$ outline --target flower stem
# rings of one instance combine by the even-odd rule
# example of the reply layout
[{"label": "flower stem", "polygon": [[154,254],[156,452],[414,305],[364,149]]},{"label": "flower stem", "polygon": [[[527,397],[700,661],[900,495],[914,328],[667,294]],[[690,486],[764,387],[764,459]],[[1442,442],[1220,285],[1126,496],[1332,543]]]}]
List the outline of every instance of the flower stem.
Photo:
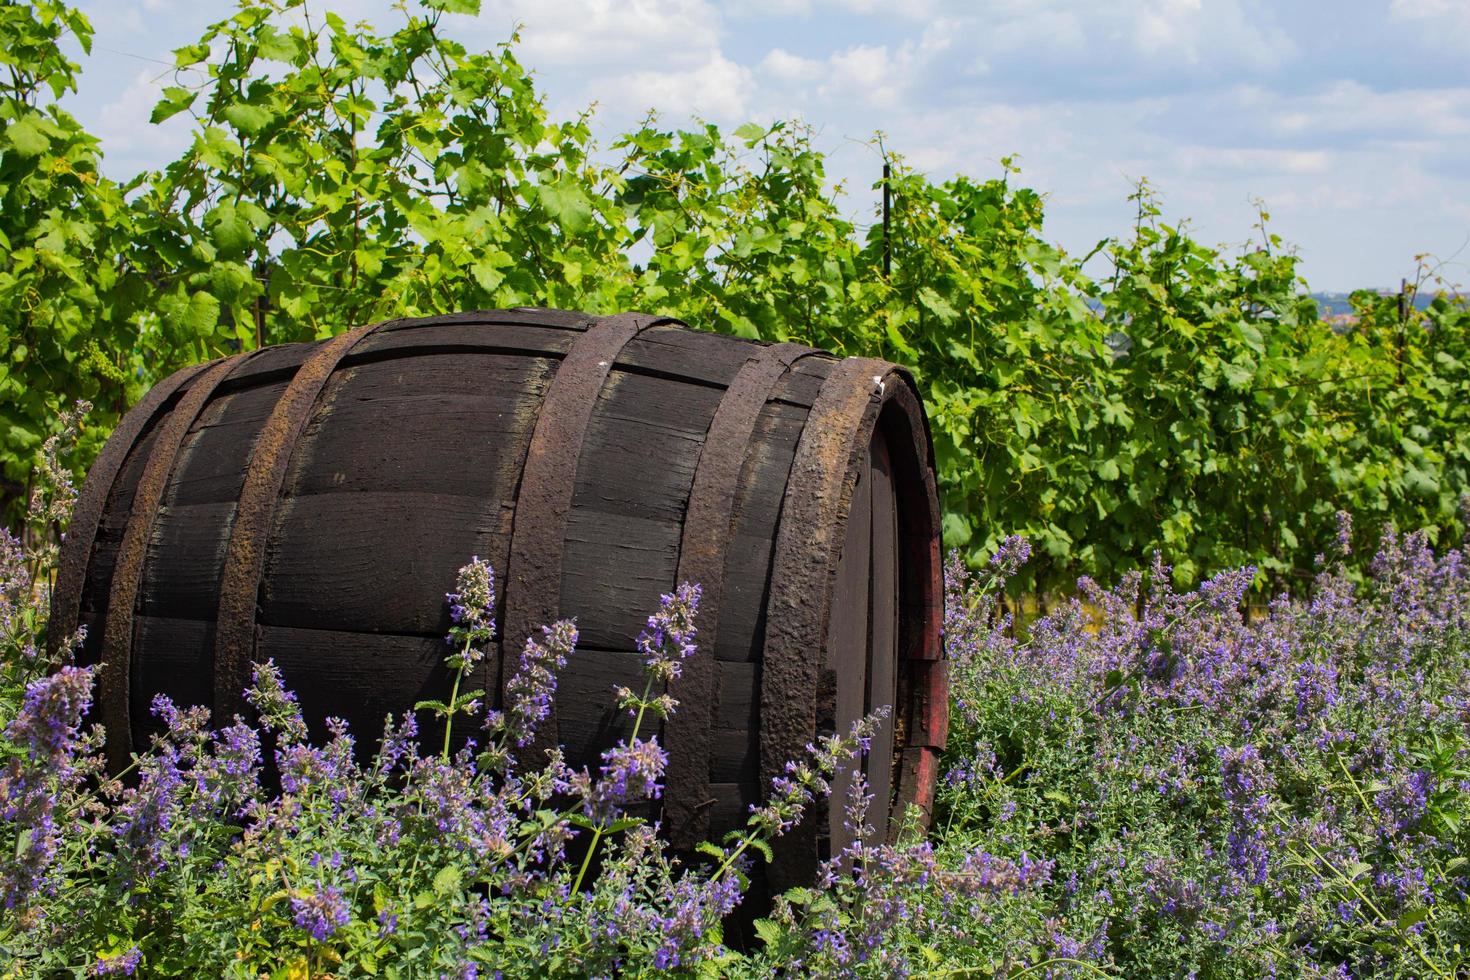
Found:
[{"label": "flower stem", "polygon": [[449,759],[449,755],[453,718],[457,711],[457,701],[460,684],[465,672],[465,657],[468,653],[472,640],[466,640],[464,650],[461,651],[460,666],[456,672],[446,712],[446,725],[443,746],[441,756],[446,763]]},{"label": "flower stem", "polygon": [[[583,859],[569,897],[578,894],[597,848],[604,834],[605,825],[600,822],[593,828],[594,833],[587,852]],[[628,740],[629,744],[636,742],[648,704],[648,700],[652,687],[652,676],[645,679],[645,685],[642,695],[638,700],[639,708]]]}]

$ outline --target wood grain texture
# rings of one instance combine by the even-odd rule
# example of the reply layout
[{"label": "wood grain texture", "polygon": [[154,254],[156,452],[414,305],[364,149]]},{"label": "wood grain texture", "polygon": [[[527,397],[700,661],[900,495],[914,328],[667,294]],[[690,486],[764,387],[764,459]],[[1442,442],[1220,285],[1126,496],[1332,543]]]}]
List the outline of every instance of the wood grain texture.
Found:
[{"label": "wood grain texture", "polygon": [[[470,555],[490,560],[501,579],[501,623],[517,513],[524,502],[526,461],[543,404],[590,318],[571,311],[480,311],[380,325],[327,374],[290,453],[270,520],[252,628],[254,656],[276,659],[319,736],[329,714],[349,720],[365,757],[375,750],[385,714],[447,693],[445,593]],[[825,384],[837,371],[878,372],[893,385],[911,384],[887,365],[854,367],[817,352],[783,367],[753,418],[737,473],[726,477],[729,509],[718,626],[700,696],[709,734],[695,808],[713,836],[743,824],[749,804],[761,799],[769,731],[799,721],[801,743],[891,699],[920,745],[876,746],[867,774],[880,795],[927,805],[936,763],[942,670],[914,665],[936,663],[937,502],[933,501],[932,454],[916,400],[889,418],[893,394],[882,395],[881,446],[864,406],[861,424],[827,446],[838,469],[856,468],[851,501],[797,487],[798,452]],[[630,718],[616,707],[615,686],[642,687],[643,666],[633,647],[647,616],[678,581],[695,476],[725,391],[764,345],[655,322],[634,333],[605,365],[561,491],[567,496],[550,601],[537,617],[576,616],[583,640],[559,683],[557,730],[572,762],[596,769],[604,750],[629,733]],[[134,615],[126,708],[134,738],[150,732],[149,701],[156,690],[181,703],[209,703],[221,570],[248,461],[292,377],[320,345],[300,344],[267,349],[237,364],[186,427],[146,538]],[[803,647],[811,682],[789,706],[765,698],[772,603],[778,540],[784,534],[808,552],[817,585],[842,599]],[[95,659],[137,486],[158,449],[159,422],[189,390],[185,383],[160,412],[134,425],[96,523],[77,618],[95,631],[84,654]],[[493,657],[467,684],[499,692],[499,665]],[[898,777],[887,792],[881,784],[885,768]],[[456,743],[474,732],[467,723],[456,728]]]},{"label": "wood grain texture", "polygon": [[891,710],[873,741],[873,750],[865,762],[865,770],[873,797],[873,823],[880,839],[884,836],[883,824],[892,811],[895,716],[898,711],[896,681],[900,657],[897,639],[898,591],[897,513],[891,462],[885,434],[881,426],[874,432],[870,446],[871,566],[867,584],[870,596],[865,698],[863,711],[867,712],[887,707]]},{"label": "wood grain texture", "polygon": [[[833,732],[844,735],[866,712],[867,681],[869,669],[884,669],[884,665],[869,664],[871,551],[873,524],[871,489],[870,456],[866,452],[858,467],[846,524],[845,537],[836,570],[826,657],[835,679]],[[833,779],[828,829],[831,852],[838,853],[851,842],[852,836],[842,822],[843,805],[851,789],[853,769],[843,766]]]}]

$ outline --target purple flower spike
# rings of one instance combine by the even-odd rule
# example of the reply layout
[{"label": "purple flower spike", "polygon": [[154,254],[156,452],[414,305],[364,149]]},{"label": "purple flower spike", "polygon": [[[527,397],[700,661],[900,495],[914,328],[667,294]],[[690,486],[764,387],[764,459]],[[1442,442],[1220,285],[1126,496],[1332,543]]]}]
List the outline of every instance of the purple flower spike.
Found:
[{"label": "purple flower spike", "polygon": [[1029,561],[1031,554],[1031,545],[1026,538],[1016,535],[1012,535],[1004,538],[988,562],[992,573],[1001,578],[1008,579]]},{"label": "purple flower spike", "polygon": [[122,975],[133,976],[141,960],[141,950],[136,946],[132,946],[129,950],[112,956],[102,955],[98,960],[88,971],[90,976]]},{"label": "purple flower spike", "polygon": [[266,729],[277,732],[282,743],[301,742],[307,740],[308,732],[294,693],[286,689],[280,670],[272,660],[252,665],[252,685],[246,692],[246,699],[259,713]]},{"label": "purple flower spike", "polygon": [[323,942],[351,920],[349,910],[340,890],[334,886],[326,885],[302,897],[292,897],[291,902],[294,924],[305,931],[316,941]]},{"label": "purple flower spike", "polygon": [[6,728],[7,739],[26,749],[29,762],[45,765],[56,765],[66,758],[76,737],[81,718],[91,703],[92,669],[66,666],[52,676],[35,681],[28,685],[21,710]]},{"label": "purple flower spike", "polygon": [[9,743],[25,748],[25,757],[12,757],[0,771],[0,820],[19,828],[25,845],[0,859],[0,885],[5,909],[23,905],[37,892],[46,889],[62,831],[56,824],[58,781],[62,790],[78,778],[73,759],[81,720],[91,701],[92,670],[67,666],[50,676],[28,684],[21,709],[4,732]]},{"label": "purple flower spike", "polygon": [[681,663],[696,651],[695,639],[697,632],[694,623],[702,593],[701,585],[686,582],[679,585],[673,594],[662,594],[660,609],[648,618],[645,630],[640,633],[637,642],[638,651],[644,656],[651,675],[656,682],[667,683],[681,674]]},{"label": "purple flower spike", "polygon": [[456,648],[456,654],[451,659],[450,667],[458,669],[471,667],[485,657],[485,646],[493,637],[495,630],[494,609],[496,598],[493,568],[476,556],[458,572],[455,592],[446,593],[452,624],[446,640]]},{"label": "purple flower spike", "polygon": [[548,716],[552,696],[556,686],[556,672],[563,668],[578,639],[578,634],[574,621],[564,620],[543,628],[542,643],[528,637],[521,655],[518,671],[506,685],[507,704],[504,719],[507,735],[517,747],[524,748],[531,743],[536,727]]},{"label": "purple flower spike", "polygon": [[590,790],[584,800],[584,810],[590,819],[600,822],[616,819],[626,805],[661,797],[661,782],[668,756],[655,739],[636,739],[630,744],[624,743],[604,752],[599,781]]}]

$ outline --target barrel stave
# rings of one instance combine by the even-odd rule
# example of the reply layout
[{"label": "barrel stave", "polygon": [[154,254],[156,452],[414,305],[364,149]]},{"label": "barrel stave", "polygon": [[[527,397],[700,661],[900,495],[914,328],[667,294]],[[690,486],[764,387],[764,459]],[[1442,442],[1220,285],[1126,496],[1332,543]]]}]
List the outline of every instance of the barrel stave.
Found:
[{"label": "barrel stave", "polygon": [[[338,361],[304,417],[266,533],[251,657],[276,659],[318,735],[328,714],[347,718],[365,750],[375,744],[385,712],[445,693],[452,678],[442,662],[448,621],[443,595],[469,554],[479,554],[505,577],[526,452],[552,380],[593,318],[570,311],[483,311],[378,325]],[[895,815],[909,800],[929,805],[945,717],[938,631],[938,515],[927,429],[910,380],[880,361],[856,365],[813,351],[784,361],[757,416],[731,498],[717,633],[700,637],[710,661],[701,684],[708,717],[707,798],[686,803],[708,814],[711,834],[741,824],[778,752],[790,755],[798,733],[761,689],[769,684],[766,657],[796,634],[767,618],[780,536],[813,552],[798,562],[816,572],[804,586],[783,585],[785,604],[804,608],[798,656],[827,652],[795,708],[807,740],[886,700],[895,700],[900,744],[886,757],[882,738],[866,769],[879,794],[894,779]],[[642,665],[633,643],[658,595],[676,585],[688,500],[710,424],[734,379],[761,348],[747,341],[644,320],[617,354],[600,386],[577,455],[555,592],[556,614],[577,616],[583,641],[562,680],[557,725],[571,762],[595,765],[601,750],[627,733],[629,720],[615,705],[614,685],[640,685]],[[155,690],[184,703],[211,703],[220,572],[237,501],[258,434],[298,370],[319,344],[269,348],[238,360],[187,428],[147,541],[131,636],[133,654],[126,697],[134,735],[157,729],[146,710]],[[78,617],[93,630],[82,659],[97,659],[117,555],[142,470],[155,451],[158,431],[205,371],[186,379],[136,431],[96,520]],[[799,499],[815,474],[792,471],[822,393],[840,368],[839,385],[867,385],[870,366],[875,378],[859,412],[827,431],[821,500]],[[818,607],[832,587],[854,597],[830,623]],[[492,657],[469,683],[498,694]],[[860,541],[871,551],[843,572],[837,561]],[[876,564],[886,551],[897,564],[885,581]],[[786,525],[814,519],[821,525],[790,532]]]}]

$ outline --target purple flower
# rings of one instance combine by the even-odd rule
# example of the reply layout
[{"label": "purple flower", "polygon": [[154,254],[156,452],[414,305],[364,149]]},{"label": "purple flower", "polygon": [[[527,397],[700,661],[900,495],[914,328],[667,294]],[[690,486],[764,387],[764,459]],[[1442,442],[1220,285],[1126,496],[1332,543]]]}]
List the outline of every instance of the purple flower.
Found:
[{"label": "purple flower", "polygon": [[449,659],[451,669],[466,669],[482,660],[485,655],[485,646],[493,636],[495,630],[494,609],[496,598],[493,568],[476,556],[458,572],[455,592],[446,593],[452,624],[447,640],[457,650]]},{"label": "purple flower", "polygon": [[625,742],[603,753],[599,780],[585,792],[583,803],[585,814],[594,821],[603,822],[613,819],[630,803],[659,798],[661,794],[661,780],[668,756],[655,739],[636,739],[630,744]]},{"label": "purple flower", "polygon": [[72,756],[78,748],[78,729],[91,701],[92,669],[67,666],[54,674],[28,684],[20,710],[4,731],[7,740],[26,754],[9,758],[0,770],[0,819],[17,829],[19,839],[15,850],[0,857],[0,885],[5,909],[22,905],[47,884],[62,832],[56,823],[59,794],[71,788],[80,776]]},{"label": "purple flower", "polygon": [[282,743],[303,742],[307,739],[307,729],[294,693],[285,688],[280,670],[271,659],[263,663],[252,664],[252,686],[246,690],[246,699],[259,712],[265,729],[276,732]]},{"label": "purple flower", "polygon": [[6,728],[6,737],[13,744],[26,750],[28,761],[36,765],[53,766],[63,764],[74,744],[81,719],[91,704],[92,669],[66,666],[55,674],[32,682],[27,686],[21,710]]},{"label": "purple flower", "polygon": [[121,975],[132,976],[140,963],[142,956],[140,948],[135,945],[125,952],[113,955],[101,955],[88,971],[90,976]]},{"label": "purple flower", "polygon": [[660,609],[648,618],[646,626],[637,639],[637,649],[643,655],[651,677],[655,682],[666,683],[680,676],[682,662],[695,652],[696,627],[694,623],[702,593],[701,585],[686,583],[679,584],[674,593],[660,595]]},{"label": "purple flower", "polygon": [[294,924],[319,942],[324,941],[350,921],[350,912],[340,890],[334,886],[318,884],[317,890],[309,891],[303,896],[292,896],[291,903]]},{"label": "purple flower", "polygon": [[1010,535],[1003,539],[988,563],[993,575],[1001,579],[1008,579],[1029,561],[1031,554],[1031,546],[1026,538],[1016,535]]},{"label": "purple flower", "polygon": [[1270,801],[1269,790],[1273,784],[1256,748],[1250,744],[1238,749],[1222,747],[1216,750],[1220,762],[1223,791],[1231,823],[1228,839],[1230,868],[1249,884],[1260,885],[1266,883],[1268,858],[1265,827]]},{"label": "purple flower", "polygon": [[520,748],[530,745],[537,727],[549,714],[551,699],[556,689],[556,672],[563,668],[578,639],[575,623],[570,620],[564,620],[542,628],[542,643],[529,636],[520,657],[519,668],[506,687],[507,706],[504,715],[505,732],[513,744]]}]

